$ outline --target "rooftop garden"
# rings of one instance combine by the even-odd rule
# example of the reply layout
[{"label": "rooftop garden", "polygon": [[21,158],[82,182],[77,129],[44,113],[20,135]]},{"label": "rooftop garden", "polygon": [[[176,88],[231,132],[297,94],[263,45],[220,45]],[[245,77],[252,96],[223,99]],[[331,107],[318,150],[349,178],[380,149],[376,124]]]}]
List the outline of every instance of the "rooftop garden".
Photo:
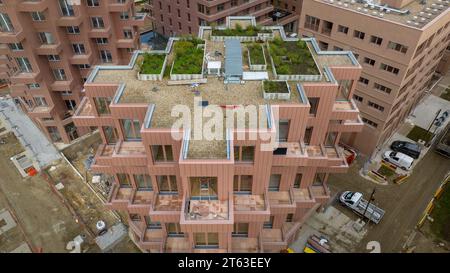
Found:
[{"label": "rooftop garden", "polygon": [[286,81],[267,81],[267,80],[263,82],[264,90],[267,93],[288,93],[289,91]]},{"label": "rooftop garden", "polygon": [[262,45],[257,43],[253,43],[247,46],[248,49],[250,54],[250,58],[251,64],[258,64],[263,65],[265,64],[265,60]]},{"label": "rooftop garden", "polygon": [[277,73],[277,74],[288,75],[316,75],[320,74],[318,69],[313,58],[309,49],[305,41],[300,40],[295,42],[286,42],[281,39],[277,38],[270,42],[269,43],[269,52],[273,60]]},{"label": "rooftop garden", "polygon": [[162,69],[165,57],[165,55],[161,54],[154,54],[144,53],[138,62],[139,72],[142,74],[157,74],[161,73],[161,69]]},{"label": "rooftop garden", "polygon": [[174,45],[174,49],[175,59],[172,70],[172,74],[201,74],[202,70],[204,49],[197,47],[200,44],[204,44],[203,40],[195,38],[186,38],[176,42]]},{"label": "rooftop garden", "polygon": [[245,28],[243,28],[240,24],[236,24],[234,29],[227,28],[225,29],[213,28],[212,31],[212,36],[257,36],[258,33],[271,33],[271,30],[262,29],[260,26],[253,26],[251,25]]}]

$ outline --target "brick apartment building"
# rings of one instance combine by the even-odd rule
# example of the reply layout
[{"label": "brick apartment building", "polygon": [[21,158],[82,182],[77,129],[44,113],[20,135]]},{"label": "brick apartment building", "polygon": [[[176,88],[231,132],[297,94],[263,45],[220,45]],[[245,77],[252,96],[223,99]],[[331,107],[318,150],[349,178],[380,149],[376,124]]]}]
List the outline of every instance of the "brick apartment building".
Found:
[{"label": "brick apartment building", "polygon": [[365,0],[358,1],[344,0],[340,1],[324,0],[303,1],[300,22],[300,33],[305,36],[314,36],[323,50],[351,50],[357,58],[363,69],[353,96],[360,110],[365,126],[362,133],[344,138],[347,143],[370,155],[377,145],[382,143],[390,137],[394,131],[429,89],[430,81],[435,71],[445,74],[448,70],[450,63],[450,14],[449,1],[439,0],[420,1],[416,0],[380,0],[378,4],[372,4]]},{"label": "brick apartment building", "polygon": [[217,1],[195,0],[150,0],[145,4],[153,23],[153,27],[157,32],[166,36],[177,36],[181,34],[197,34],[200,26],[213,24],[220,25],[224,25],[226,16],[241,16],[250,15],[256,17],[257,23],[261,25],[273,24],[273,21],[269,14],[274,9],[269,0],[239,0]]},{"label": "brick apartment building", "polygon": [[[342,135],[363,130],[364,126],[352,96],[362,69],[350,51],[321,51],[313,38],[287,38],[282,27],[273,26],[259,29],[248,36],[241,34],[233,40],[221,35],[225,29],[202,26],[199,31],[199,41],[170,38],[166,49],[150,52],[136,51],[128,65],[118,66],[98,66],[93,70],[84,86],[86,94],[73,117],[76,126],[98,127],[103,141],[96,153],[92,171],[112,179],[113,185],[107,203],[108,208],[126,213],[132,238],[142,250],[150,252],[277,252],[288,246],[307,217],[330,199],[327,180],[330,173],[346,172],[348,165],[338,144]],[[210,105],[215,109],[237,111],[251,105],[259,106],[258,127],[249,117],[231,123],[218,130],[221,139],[196,138],[196,126],[208,126],[209,120],[196,118],[195,111],[206,111]],[[184,105],[188,112],[194,111],[194,117],[184,129],[172,128],[177,119],[173,114],[174,106]],[[256,23],[255,17],[228,17],[225,22],[228,30],[238,23],[244,27]],[[149,63],[159,63],[150,74],[143,73],[147,57]],[[277,139],[278,146],[272,145],[267,136]],[[254,45],[240,41],[265,40]],[[186,66],[187,60],[196,65]],[[235,116],[226,112],[226,118]]]},{"label": "brick apartment building", "polygon": [[122,64],[128,63],[133,52],[139,45],[138,27],[144,24],[144,15],[135,13],[133,1],[129,0],[43,0],[39,1],[23,0],[0,0],[0,78],[9,80],[11,89],[11,95],[19,101],[22,107],[49,138],[54,142],[62,142],[67,143],[88,132],[89,128],[76,128],[73,123],[72,116],[75,109],[83,97],[83,84],[94,65],[99,63]]}]

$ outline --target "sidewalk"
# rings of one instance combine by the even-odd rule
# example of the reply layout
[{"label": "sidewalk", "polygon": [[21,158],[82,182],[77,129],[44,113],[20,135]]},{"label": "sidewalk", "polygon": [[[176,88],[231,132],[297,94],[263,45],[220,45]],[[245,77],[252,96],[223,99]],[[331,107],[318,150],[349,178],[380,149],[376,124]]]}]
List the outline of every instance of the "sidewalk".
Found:
[{"label": "sidewalk", "polygon": [[11,98],[0,99],[0,118],[8,129],[12,131],[19,140],[22,145],[27,151],[29,156],[42,168],[61,158],[61,157],[56,149],[36,126],[28,116],[17,107]]}]

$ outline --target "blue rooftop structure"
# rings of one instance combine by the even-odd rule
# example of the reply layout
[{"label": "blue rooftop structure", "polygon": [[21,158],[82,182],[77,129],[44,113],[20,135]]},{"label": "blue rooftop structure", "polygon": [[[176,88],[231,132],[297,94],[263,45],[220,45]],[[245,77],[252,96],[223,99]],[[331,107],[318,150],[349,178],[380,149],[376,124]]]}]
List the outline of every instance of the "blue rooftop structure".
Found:
[{"label": "blue rooftop structure", "polygon": [[243,70],[242,66],[243,62],[242,57],[242,51],[240,41],[236,39],[225,39],[225,81],[229,83],[240,83],[243,74]]}]

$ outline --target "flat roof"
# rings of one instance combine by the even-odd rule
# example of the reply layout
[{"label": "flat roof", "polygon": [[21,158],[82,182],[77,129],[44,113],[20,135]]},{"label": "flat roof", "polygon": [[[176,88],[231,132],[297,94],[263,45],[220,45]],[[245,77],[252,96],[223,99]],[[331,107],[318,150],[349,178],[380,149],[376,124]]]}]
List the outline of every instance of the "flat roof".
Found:
[{"label": "flat roof", "polygon": [[242,53],[241,44],[239,40],[233,39],[225,39],[225,76],[242,76],[243,71],[242,64]]}]

